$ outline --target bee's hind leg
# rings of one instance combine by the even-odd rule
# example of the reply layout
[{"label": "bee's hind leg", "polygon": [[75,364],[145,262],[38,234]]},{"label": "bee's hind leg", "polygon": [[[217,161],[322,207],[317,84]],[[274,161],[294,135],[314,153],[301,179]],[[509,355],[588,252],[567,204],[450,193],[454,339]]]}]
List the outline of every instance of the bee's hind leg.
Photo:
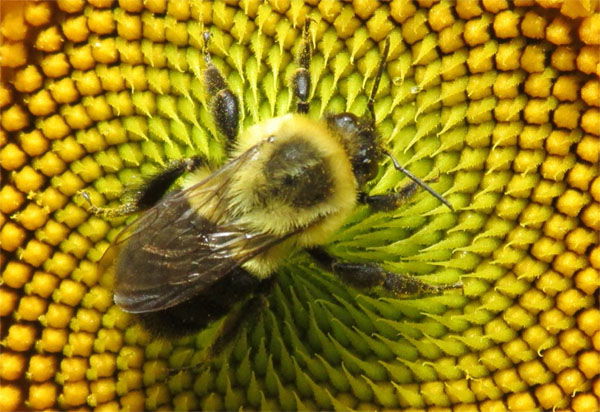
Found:
[{"label": "bee's hind leg", "polygon": [[267,296],[272,289],[275,283],[275,278],[271,277],[261,281],[253,295],[237,306],[229,312],[219,327],[210,345],[204,348],[199,361],[192,365],[184,367],[171,369],[169,373],[174,374],[182,371],[201,368],[205,366],[212,360],[224,351],[230,343],[234,341],[239,334],[243,325],[248,324],[259,315],[264,308],[268,307],[268,303]]},{"label": "bee's hind leg", "polygon": [[310,20],[307,21],[303,29],[303,39],[300,48],[300,52],[297,58],[299,66],[292,75],[292,88],[294,96],[297,98],[297,113],[308,113],[309,107],[309,97],[311,85],[310,74],[310,63],[312,56],[312,47],[309,30]]},{"label": "bee's hind leg", "polygon": [[250,298],[236,310],[228,315],[221,326],[214,340],[206,350],[207,361],[217,356],[226,348],[228,344],[235,340],[239,333],[243,324],[258,316],[263,309],[268,306],[267,297],[263,294],[259,294]]},{"label": "bee's hind leg", "polygon": [[377,265],[368,263],[356,263],[342,262],[331,256],[327,252],[321,248],[316,248],[307,250],[313,258],[323,267],[331,271],[345,283],[355,288],[368,291],[380,292],[379,294],[402,298],[415,297],[427,295],[438,295],[449,289],[462,289],[462,283],[458,282],[453,284],[437,285],[433,285],[422,281],[415,277],[408,275],[389,272],[385,270]]},{"label": "bee's hind leg", "polygon": [[172,162],[162,171],[154,176],[139,187],[126,192],[127,201],[120,206],[112,208],[100,207],[93,205],[89,193],[85,191],[80,192],[81,196],[90,204],[89,210],[92,214],[106,218],[113,218],[132,214],[147,209],[151,207],[162,198],[174,182],[178,178],[184,173],[194,170],[204,163],[204,159],[199,156],[189,158],[176,160]]},{"label": "bee's hind leg", "polygon": [[207,350],[208,355],[212,358],[216,356],[224,350],[228,344],[236,338],[243,324],[248,322],[258,316],[264,308],[268,307],[267,297],[270,293],[275,283],[275,277],[271,276],[261,281],[257,285],[253,295],[249,298],[235,310],[228,314],[225,320],[222,324],[215,338],[210,346]]}]

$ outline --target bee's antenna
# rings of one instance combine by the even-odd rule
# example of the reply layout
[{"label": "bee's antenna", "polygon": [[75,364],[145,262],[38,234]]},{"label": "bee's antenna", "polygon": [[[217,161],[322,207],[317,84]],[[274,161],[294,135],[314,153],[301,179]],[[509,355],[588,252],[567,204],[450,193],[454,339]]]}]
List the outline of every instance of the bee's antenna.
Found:
[{"label": "bee's antenna", "polygon": [[371,91],[368,102],[368,109],[371,115],[374,124],[376,119],[375,115],[374,104],[375,98],[380,82],[381,78],[383,74],[389,53],[390,46],[390,42],[389,37],[386,37],[384,44],[384,48]]},{"label": "bee's antenna", "polygon": [[427,191],[449,208],[450,210],[454,211],[453,206],[441,195],[428,185],[422,180],[413,174],[407,169],[400,165],[393,155],[388,151],[384,149],[384,153],[392,160],[393,165],[395,169],[402,172],[417,184]]}]

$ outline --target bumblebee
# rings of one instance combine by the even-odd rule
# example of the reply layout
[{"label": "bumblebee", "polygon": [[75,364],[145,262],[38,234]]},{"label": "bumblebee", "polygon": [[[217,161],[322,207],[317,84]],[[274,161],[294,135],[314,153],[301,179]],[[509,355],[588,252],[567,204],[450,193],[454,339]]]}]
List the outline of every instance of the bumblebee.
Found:
[{"label": "bumblebee", "polygon": [[[430,285],[408,275],[391,273],[374,264],[343,262],[330,255],[321,247],[346,220],[360,202],[378,211],[395,209],[421,186],[451,208],[450,204],[426,184],[408,172],[381,145],[375,126],[374,100],[389,51],[389,41],[386,41],[368,101],[368,112],[361,117],[347,112],[327,115],[319,120],[308,116],[312,46],[308,23],[303,30],[298,66],[291,79],[291,88],[296,101],[296,112],[264,121],[239,132],[239,102],[212,61],[207,46],[209,35],[204,35],[204,79],[210,111],[218,131],[227,141],[229,161],[216,170],[210,170],[206,161],[199,156],[176,161],[144,185],[131,201],[113,209],[91,206],[91,212],[108,218],[143,211],[137,219],[120,233],[103,258],[110,261],[114,275],[114,301],[125,311],[135,314],[144,327],[156,335],[166,337],[184,336],[203,329],[228,314],[219,338],[224,340],[269,290],[278,267],[285,258],[298,249],[306,249],[319,265],[330,271],[350,286],[369,291],[375,289],[395,297],[436,294],[460,285]],[[386,156],[390,157],[395,168],[407,174],[413,181],[400,191],[372,197],[361,190],[365,185],[377,175],[379,162]],[[177,179],[186,173],[185,183],[176,189],[171,189]]]}]

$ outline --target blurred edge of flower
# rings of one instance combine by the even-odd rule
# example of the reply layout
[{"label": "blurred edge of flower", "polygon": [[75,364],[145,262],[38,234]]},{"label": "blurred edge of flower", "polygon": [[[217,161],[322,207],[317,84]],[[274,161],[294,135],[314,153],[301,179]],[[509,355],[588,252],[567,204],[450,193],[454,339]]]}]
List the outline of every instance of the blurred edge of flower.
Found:
[{"label": "blurred edge of flower", "polygon": [[[1,3],[0,165],[2,169],[0,246],[2,250],[0,388],[0,410],[41,409],[269,409],[345,409],[422,408],[468,410],[599,409],[600,319],[597,295],[599,279],[600,180],[597,169],[600,128],[600,19],[597,0],[479,0],[309,1],[286,0],[205,2],[152,0],[60,0],[56,2],[5,1]],[[393,45],[376,106],[381,134],[405,164],[420,176],[441,178],[434,184],[459,210],[451,215],[421,194],[394,215],[369,215],[362,208],[330,246],[338,255],[386,262],[390,269],[420,274],[433,281],[465,280],[465,296],[443,296],[411,301],[377,300],[349,291],[301,260],[283,270],[269,309],[210,368],[168,376],[168,368],[192,364],[212,332],[174,342],[154,341],[113,305],[109,286],[100,279],[95,263],[122,226],[90,216],[76,193],[86,187],[96,203],[116,202],[126,182],[139,182],[169,160],[201,151],[217,163],[223,155],[204,106],[199,48],[203,22],[215,36],[210,51],[244,105],[244,125],[291,110],[291,100],[286,85],[303,21],[310,13],[317,47],[312,69],[313,82],[311,115],[318,116],[325,110],[364,112],[364,90],[374,75],[379,55],[378,45],[387,35]],[[386,167],[371,190],[378,193],[398,186],[403,178]]]}]

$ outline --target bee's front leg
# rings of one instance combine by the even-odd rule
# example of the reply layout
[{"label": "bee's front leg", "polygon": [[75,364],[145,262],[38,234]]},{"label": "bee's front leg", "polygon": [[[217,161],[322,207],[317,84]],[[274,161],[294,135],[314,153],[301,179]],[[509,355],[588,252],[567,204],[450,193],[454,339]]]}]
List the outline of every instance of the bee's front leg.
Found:
[{"label": "bee's front leg", "polygon": [[310,20],[307,21],[303,29],[303,37],[299,54],[297,57],[299,68],[297,68],[292,76],[292,90],[294,95],[297,99],[297,113],[308,113],[309,109],[309,97],[311,85],[310,72],[310,64],[312,57],[312,47],[309,30],[310,24]]},{"label": "bee's front leg", "polygon": [[106,218],[113,218],[132,214],[147,209],[151,207],[162,198],[175,181],[178,178],[184,173],[194,170],[204,163],[203,157],[196,156],[189,158],[176,160],[172,162],[162,171],[154,176],[139,187],[126,192],[127,201],[119,206],[114,208],[106,207],[100,207],[93,205],[89,193],[85,191],[80,192],[81,196],[90,204],[89,213]]},{"label": "bee's front leg", "polygon": [[414,297],[426,295],[438,295],[449,289],[462,289],[462,283],[458,282],[453,284],[437,285],[433,285],[422,281],[415,277],[408,275],[389,272],[385,270],[377,265],[368,263],[357,263],[341,262],[336,259],[320,248],[316,248],[308,250],[312,257],[323,267],[330,270],[345,283],[355,288],[363,290],[374,291],[378,290],[393,297]]},{"label": "bee's front leg", "polygon": [[359,193],[358,201],[369,206],[376,211],[391,211],[396,209],[404,203],[415,194],[418,188],[418,184],[414,182],[411,182],[401,188],[398,191],[390,192],[380,195],[368,195],[363,192]]},{"label": "bee's front leg", "polygon": [[211,113],[216,125],[219,130],[228,140],[228,148],[233,147],[238,134],[239,128],[240,109],[237,96],[232,92],[223,76],[219,70],[214,64],[208,50],[208,44],[210,40],[210,32],[204,32],[204,50],[206,65],[204,73],[204,79],[206,90],[208,94]]},{"label": "bee's front leg", "polygon": [[[445,198],[430,187],[427,183],[436,182],[438,178],[423,180],[420,179],[410,173],[412,181],[399,189],[398,191],[394,191],[379,195],[368,195],[364,192],[360,192],[358,198],[358,202],[368,205],[375,211],[392,211],[399,207],[414,195],[419,187],[423,188],[432,194],[451,210],[454,210],[452,206]],[[402,170],[406,173],[406,168]]]}]

